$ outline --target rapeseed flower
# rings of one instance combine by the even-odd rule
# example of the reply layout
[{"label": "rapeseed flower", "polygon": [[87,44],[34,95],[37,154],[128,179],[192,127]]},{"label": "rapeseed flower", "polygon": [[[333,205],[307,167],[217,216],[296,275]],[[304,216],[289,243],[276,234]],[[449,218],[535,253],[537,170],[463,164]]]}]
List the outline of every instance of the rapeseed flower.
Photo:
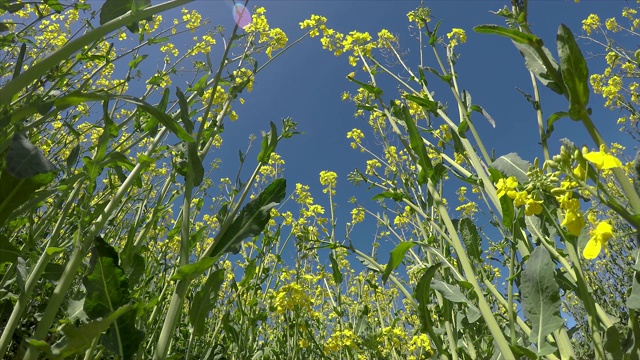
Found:
[{"label": "rapeseed flower", "polygon": [[583,256],[587,259],[594,259],[598,256],[604,246],[606,250],[607,241],[613,237],[613,227],[606,222],[600,222],[591,232],[591,237],[585,247],[583,251]]}]

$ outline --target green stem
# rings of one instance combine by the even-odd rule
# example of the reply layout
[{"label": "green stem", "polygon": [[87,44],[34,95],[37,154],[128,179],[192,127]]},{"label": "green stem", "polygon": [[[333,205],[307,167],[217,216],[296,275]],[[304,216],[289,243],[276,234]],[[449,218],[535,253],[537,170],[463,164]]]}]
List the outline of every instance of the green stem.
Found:
[{"label": "green stem", "polygon": [[[26,281],[24,290],[20,294],[12,312],[3,330],[0,339],[0,358],[4,358],[7,348],[10,343],[15,330],[21,319],[23,313],[30,301],[32,293],[38,281],[45,270],[46,266],[54,256],[47,253],[45,249]],[[56,246],[59,238],[62,225],[62,220],[66,218],[66,215],[69,211],[79,193],[82,188],[83,181],[79,180],[74,189],[67,199],[65,204],[60,212],[60,217],[53,230],[49,241],[46,247]]]},{"label": "green stem", "polygon": [[430,180],[427,183],[428,190],[433,198],[434,203],[450,235],[451,240],[451,244],[455,251],[465,274],[466,280],[471,283],[478,298],[478,307],[502,355],[505,360],[515,360],[515,357],[511,350],[509,343],[506,339],[484,295],[484,291],[480,286],[473,267],[461,242],[456,229],[448,215],[447,210],[440,195],[435,188]]}]

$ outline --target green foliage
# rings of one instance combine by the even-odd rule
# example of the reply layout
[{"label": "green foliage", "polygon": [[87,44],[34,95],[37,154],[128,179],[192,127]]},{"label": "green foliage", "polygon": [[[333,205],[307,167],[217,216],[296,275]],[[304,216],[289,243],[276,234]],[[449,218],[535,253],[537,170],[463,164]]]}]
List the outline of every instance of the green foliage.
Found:
[{"label": "green foliage", "polygon": [[564,322],[560,315],[560,303],[559,288],[555,280],[554,265],[548,251],[542,247],[537,247],[531,254],[525,265],[521,280],[520,287],[522,293],[523,307],[524,314],[532,322],[532,330],[529,336],[529,340],[537,346],[537,352],[538,356],[543,356],[551,353],[556,350],[544,339],[553,332],[562,327]]}]

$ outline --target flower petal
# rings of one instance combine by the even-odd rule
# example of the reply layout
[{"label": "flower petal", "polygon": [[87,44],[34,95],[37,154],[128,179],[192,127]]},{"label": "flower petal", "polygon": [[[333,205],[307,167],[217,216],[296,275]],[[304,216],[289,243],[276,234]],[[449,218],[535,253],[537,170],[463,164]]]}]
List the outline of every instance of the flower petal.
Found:
[{"label": "flower petal", "polygon": [[583,250],[583,257],[590,260],[596,258],[599,254],[601,250],[601,243],[594,237],[592,237],[588,242]]}]

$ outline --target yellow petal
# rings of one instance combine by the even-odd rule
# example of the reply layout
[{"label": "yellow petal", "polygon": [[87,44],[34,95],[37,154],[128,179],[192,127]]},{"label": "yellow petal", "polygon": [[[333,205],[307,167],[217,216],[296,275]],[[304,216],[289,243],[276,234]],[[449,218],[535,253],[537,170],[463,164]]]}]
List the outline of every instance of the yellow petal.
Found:
[{"label": "yellow petal", "polygon": [[588,242],[583,250],[583,257],[590,260],[596,258],[599,254],[601,250],[601,242],[597,241],[593,236]]}]

